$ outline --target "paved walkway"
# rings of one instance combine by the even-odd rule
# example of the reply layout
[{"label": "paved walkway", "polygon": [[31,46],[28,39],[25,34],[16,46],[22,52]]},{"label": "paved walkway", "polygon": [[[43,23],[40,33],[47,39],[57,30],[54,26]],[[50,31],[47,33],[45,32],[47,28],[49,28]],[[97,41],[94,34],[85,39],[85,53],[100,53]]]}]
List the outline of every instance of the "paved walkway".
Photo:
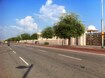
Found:
[{"label": "paved walkway", "polygon": [[[105,45],[104,48],[101,48],[101,46],[88,46],[90,45],[84,46],[66,46],[56,45],[50,46],[52,45],[47,46],[43,45],[35,45],[38,46],[50,47],[57,48],[65,49],[72,50],[85,52],[96,53],[101,54],[105,54]],[[36,44],[32,44],[30,45],[34,45]]]},{"label": "paved walkway", "polygon": [[92,45],[94,46],[87,45],[85,46],[74,46],[76,47],[85,48],[89,48],[93,49],[91,48],[96,49],[96,48],[99,49],[105,49],[105,47],[103,48],[100,47],[102,46],[96,46]]},{"label": "paved walkway", "polygon": [[105,54],[105,48],[101,48],[101,46],[47,46],[50,47],[59,48],[66,49],[79,51],[86,52],[97,53],[101,54]]}]

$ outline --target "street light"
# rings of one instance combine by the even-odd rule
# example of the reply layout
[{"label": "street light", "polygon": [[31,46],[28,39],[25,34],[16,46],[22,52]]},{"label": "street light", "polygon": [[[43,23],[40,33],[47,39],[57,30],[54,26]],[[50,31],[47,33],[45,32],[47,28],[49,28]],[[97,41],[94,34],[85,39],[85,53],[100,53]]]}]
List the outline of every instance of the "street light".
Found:
[{"label": "street light", "polygon": [[104,12],[104,6],[103,8],[104,3],[103,5],[103,0],[101,0],[102,10],[102,14],[101,25],[101,29],[102,39],[102,43],[101,48],[104,48],[104,16],[103,18],[104,14],[103,16]]}]

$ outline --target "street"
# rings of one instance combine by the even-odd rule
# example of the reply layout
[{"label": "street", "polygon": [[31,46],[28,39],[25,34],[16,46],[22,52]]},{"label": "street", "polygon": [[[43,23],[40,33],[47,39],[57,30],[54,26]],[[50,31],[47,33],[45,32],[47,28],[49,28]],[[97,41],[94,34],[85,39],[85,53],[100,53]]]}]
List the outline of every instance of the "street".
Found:
[{"label": "street", "polygon": [[105,55],[95,54],[83,53],[79,52],[75,52],[67,50],[64,50],[52,48],[47,47],[47,48],[39,46],[35,46],[23,44],[11,44],[11,46],[4,45],[0,46],[0,78],[105,78]]}]

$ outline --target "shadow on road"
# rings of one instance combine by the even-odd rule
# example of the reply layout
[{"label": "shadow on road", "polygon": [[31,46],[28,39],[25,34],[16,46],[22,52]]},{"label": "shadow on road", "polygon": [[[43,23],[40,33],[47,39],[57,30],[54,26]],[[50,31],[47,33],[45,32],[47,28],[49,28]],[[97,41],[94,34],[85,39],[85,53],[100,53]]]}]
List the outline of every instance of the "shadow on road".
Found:
[{"label": "shadow on road", "polygon": [[15,68],[19,69],[23,69],[28,68],[26,72],[25,73],[22,78],[26,78],[33,66],[33,64],[29,65],[31,66],[19,66]]}]

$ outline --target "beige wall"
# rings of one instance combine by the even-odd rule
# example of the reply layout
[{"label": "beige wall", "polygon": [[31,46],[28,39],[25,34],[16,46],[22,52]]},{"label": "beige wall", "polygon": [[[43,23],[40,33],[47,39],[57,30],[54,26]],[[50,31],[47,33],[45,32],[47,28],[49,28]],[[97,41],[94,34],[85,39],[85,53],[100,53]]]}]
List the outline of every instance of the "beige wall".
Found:
[{"label": "beige wall", "polygon": [[[45,39],[41,37],[37,40],[21,40],[20,43],[27,43],[25,42],[30,43],[36,44],[35,43],[35,41],[39,41],[39,44],[44,44],[44,42],[49,42],[50,45],[63,45],[61,44],[66,45],[68,45],[68,39],[62,39],[54,37],[51,39]],[[83,46],[87,45],[86,44],[86,34],[83,34],[82,36],[78,38],[78,45]],[[72,46],[76,45],[76,38],[71,38],[71,44]]]}]

